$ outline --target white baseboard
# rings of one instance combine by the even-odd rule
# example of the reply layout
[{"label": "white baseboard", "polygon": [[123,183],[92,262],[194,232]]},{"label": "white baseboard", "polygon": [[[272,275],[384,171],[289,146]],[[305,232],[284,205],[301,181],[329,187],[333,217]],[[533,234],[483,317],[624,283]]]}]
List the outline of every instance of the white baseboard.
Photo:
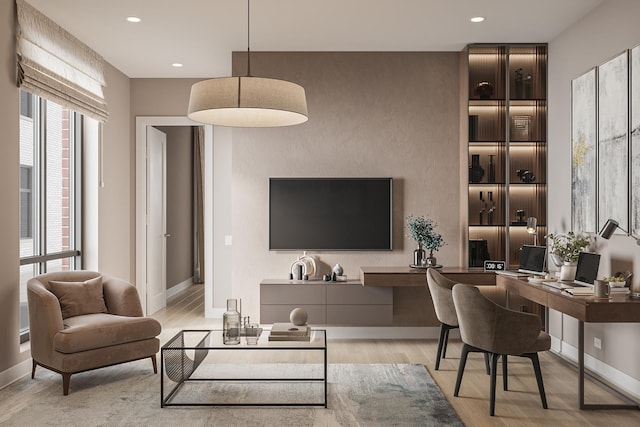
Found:
[{"label": "white baseboard", "polygon": [[0,372],[0,389],[1,389],[9,385],[23,377],[29,374],[32,366],[31,358],[29,358],[24,361],[2,372]]},{"label": "white baseboard", "polygon": [[[636,399],[640,399],[640,381],[618,370],[588,354],[585,354],[584,361],[585,367],[614,386],[618,388],[626,394]],[[578,356],[578,349],[572,345],[562,342],[560,351],[556,352],[573,361],[577,364]]]},{"label": "white baseboard", "polygon": [[168,299],[183,291],[193,284],[193,277],[191,277],[182,282],[175,285],[167,289],[166,294],[166,298]]}]

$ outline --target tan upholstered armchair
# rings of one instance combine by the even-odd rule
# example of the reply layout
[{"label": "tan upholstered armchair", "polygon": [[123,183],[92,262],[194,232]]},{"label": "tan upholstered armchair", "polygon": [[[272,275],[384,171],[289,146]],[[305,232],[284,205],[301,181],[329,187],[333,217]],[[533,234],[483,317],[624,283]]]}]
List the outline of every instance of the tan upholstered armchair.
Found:
[{"label": "tan upholstered armchair", "polygon": [[31,355],[33,360],[32,375],[34,379],[37,364],[62,375],[64,396],[68,394],[71,374],[149,357],[152,361],[154,373],[157,373],[156,354],[159,349],[159,340],[155,337],[161,333],[161,325],[154,319],[144,317],[137,292],[134,286],[125,281],[90,271],[67,271],[44,274],[30,279],[27,285],[29,311]]},{"label": "tan upholstered armchair", "polygon": [[[450,329],[458,329],[459,324],[452,296],[452,289],[456,283],[435,270],[431,268],[427,270],[427,281],[437,319],[441,322],[441,328],[439,337],[435,370],[439,370],[441,358],[445,358]],[[485,362],[487,373],[489,375],[489,360],[487,352],[483,352],[485,357]]]},{"label": "tan upholstered armchair", "polygon": [[507,390],[507,355],[526,357],[532,361],[543,408],[548,409],[537,351],[549,351],[551,343],[549,335],[541,330],[541,320],[537,315],[510,310],[496,304],[483,296],[477,288],[472,286],[458,284],[453,287],[452,295],[457,312],[462,340],[464,344],[459,367],[454,396],[458,396],[468,352],[480,350],[488,352],[491,360],[490,403],[490,416],[495,415],[495,391],[497,360],[501,355],[503,359],[503,388]]}]

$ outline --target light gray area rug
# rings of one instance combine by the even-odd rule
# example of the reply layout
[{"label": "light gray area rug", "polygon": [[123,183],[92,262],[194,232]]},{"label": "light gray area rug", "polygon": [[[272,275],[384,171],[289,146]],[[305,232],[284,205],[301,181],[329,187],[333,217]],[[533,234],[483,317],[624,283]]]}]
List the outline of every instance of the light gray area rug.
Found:
[{"label": "light gray area rug", "polygon": [[[432,379],[423,365],[375,365],[337,364],[328,366],[328,408],[312,407],[160,407],[160,377],[151,373],[150,362],[146,360],[102,369],[72,376],[70,394],[63,397],[60,376],[39,367],[35,379],[24,378],[0,391],[0,425],[7,426],[229,426],[463,426],[462,422]],[[220,385],[227,396],[243,397],[250,390],[254,393],[256,384],[232,384]],[[197,388],[184,388],[182,397],[202,396],[205,390],[211,390],[219,386],[209,383],[197,383]],[[300,394],[295,385],[274,391],[281,397],[288,398],[287,394]],[[322,399],[322,388],[316,388],[315,400]]]}]

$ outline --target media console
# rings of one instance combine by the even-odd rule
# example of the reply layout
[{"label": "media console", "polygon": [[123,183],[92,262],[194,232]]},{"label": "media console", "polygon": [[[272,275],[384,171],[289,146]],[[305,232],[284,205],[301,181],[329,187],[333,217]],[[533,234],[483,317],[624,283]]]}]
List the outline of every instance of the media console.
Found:
[{"label": "media console", "polygon": [[[309,322],[315,325],[356,326],[439,326],[431,300],[426,281],[426,269],[414,269],[408,267],[360,267],[360,280],[350,280],[346,282],[326,282],[318,280],[303,281],[270,279],[260,282],[260,323],[288,322],[291,309],[298,307],[304,308],[309,313]],[[483,293],[496,302],[504,304],[504,293],[497,291],[495,273],[475,269],[449,267],[438,270],[453,280],[480,286]]]}]

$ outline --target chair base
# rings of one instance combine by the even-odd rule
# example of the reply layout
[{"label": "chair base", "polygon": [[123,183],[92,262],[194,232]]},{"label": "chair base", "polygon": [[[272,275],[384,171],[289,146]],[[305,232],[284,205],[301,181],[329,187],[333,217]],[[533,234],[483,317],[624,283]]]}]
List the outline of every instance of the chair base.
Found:
[{"label": "chair base", "polygon": [[146,356],[138,358],[103,366],[79,371],[71,372],[63,372],[59,370],[43,364],[38,362],[34,359],[32,359],[32,369],[31,378],[34,379],[35,377],[36,367],[40,366],[49,370],[57,373],[62,376],[63,384],[63,395],[65,396],[69,394],[70,379],[72,374],[90,371],[120,364],[130,362],[147,358],[150,358],[152,362],[154,374],[157,374],[157,363],[156,354],[150,356]]},{"label": "chair base", "polygon": [[[469,352],[483,352],[485,355],[485,362],[489,358],[490,362],[490,415],[495,416],[495,395],[498,359],[502,356],[503,390],[508,391],[507,370],[507,355],[488,352],[466,344],[464,344],[461,355],[460,363],[455,387],[454,396],[458,397],[467,357]],[[538,353],[525,353],[517,356],[529,358],[532,362],[543,409],[548,409],[548,407],[539,361]]]}]

